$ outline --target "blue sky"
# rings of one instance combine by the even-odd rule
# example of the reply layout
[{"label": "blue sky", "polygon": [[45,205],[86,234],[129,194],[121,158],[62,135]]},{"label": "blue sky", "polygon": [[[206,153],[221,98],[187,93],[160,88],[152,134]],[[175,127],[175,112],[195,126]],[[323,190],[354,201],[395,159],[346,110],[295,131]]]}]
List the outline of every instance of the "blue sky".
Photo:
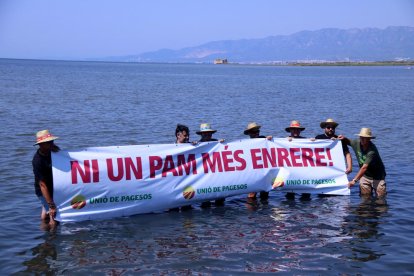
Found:
[{"label": "blue sky", "polygon": [[414,1],[406,0],[239,0],[73,0],[0,0],[0,58],[21,58],[76,59],[137,54],[164,48],[175,49],[199,45],[210,41],[252,38],[261,38],[274,35],[286,35],[305,30],[316,30],[324,28],[364,28],[368,27],[383,28],[390,26],[414,26]]}]

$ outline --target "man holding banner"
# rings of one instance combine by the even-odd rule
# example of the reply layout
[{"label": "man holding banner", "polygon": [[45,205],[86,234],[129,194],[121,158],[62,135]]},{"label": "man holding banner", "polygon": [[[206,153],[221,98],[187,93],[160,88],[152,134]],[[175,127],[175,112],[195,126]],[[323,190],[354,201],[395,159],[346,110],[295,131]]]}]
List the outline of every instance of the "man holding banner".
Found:
[{"label": "man holding banner", "polygon": [[[190,133],[189,129],[186,125],[178,124],[177,124],[175,132],[176,140],[176,144],[183,144],[190,143],[189,138],[190,140]],[[184,205],[186,206],[181,206],[181,210],[183,210],[181,211],[193,209],[191,205]],[[180,209],[179,207],[175,207],[177,208],[172,208],[168,210],[170,211],[179,211]]]},{"label": "man holding banner", "polygon": [[[206,142],[217,141],[221,143],[224,142],[224,138],[219,140],[214,138],[212,138],[212,136],[217,130],[212,129],[211,125],[208,123],[202,123],[200,126],[200,130],[196,132],[196,134],[201,135],[201,140],[200,138],[199,142]],[[220,198],[215,200],[215,205],[218,206],[223,206],[225,201],[225,198]],[[207,208],[211,206],[211,202],[209,201],[205,201],[204,203],[203,201],[201,205],[203,208]]]},{"label": "man holding banner", "polygon": [[[251,122],[250,124],[249,122],[243,133],[245,134],[243,135],[247,135],[252,139],[263,138],[267,138],[266,136],[260,135],[260,128],[262,127],[255,122]],[[263,200],[267,200],[269,196],[269,192],[261,191],[260,194],[260,199]],[[256,192],[253,192],[248,194],[248,199],[256,199]],[[273,137],[269,136],[269,140]]]},{"label": "man holding banner", "polygon": [[52,169],[51,152],[58,152],[60,148],[53,143],[58,137],[54,136],[47,130],[43,130],[36,133],[36,143],[39,147],[34,156],[32,162],[34,176],[35,180],[34,185],[36,194],[42,205],[41,219],[46,221],[49,217],[49,225],[53,228],[56,224],[55,220],[56,210],[56,206],[53,199],[53,182]]},{"label": "man holding banner", "polygon": [[356,134],[360,138],[352,140],[342,136],[339,138],[344,140],[347,145],[351,145],[356,155],[360,169],[353,180],[348,183],[349,187],[353,187],[359,180],[360,184],[360,194],[364,196],[370,196],[374,193],[376,193],[378,197],[382,197],[386,195],[386,184],[385,179],[386,173],[384,165],[376,147],[371,141],[371,139],[375,139],[370,128],[361,128],[360,133]]},{"label": "man holding banner", "polygon": [[[336,128],[339,124],[332,119],[329,118],[325,121],[320,123],[320,128],[324,129],[324,133],[316,136],[315,139],[335,139],[339,137],[334,133]],[[352,171],[352,158],[347,145],[346,146],[344,142],[342,144],[344,156],[345,156],[347,166],[346,173],[347,174],[351,173]]]},{"label": "man holding banner", "polygon": [[[301,126],[300,122],[296,120],[292,120],[289,126],[290,127],[285,128],[285,131],[289,133],[288,140],[291,141],[294,139],[305,139],[305,137],[301,136],[301,132],[305,130],[305,127]],[[310,193],[304,193],[301,195],[301,199],[305,200],[309,200],[310,198]],[[289,192],[287,193],[286,194],[286,198],[289,199],[294,199],[295,197],[295,193]]]}]

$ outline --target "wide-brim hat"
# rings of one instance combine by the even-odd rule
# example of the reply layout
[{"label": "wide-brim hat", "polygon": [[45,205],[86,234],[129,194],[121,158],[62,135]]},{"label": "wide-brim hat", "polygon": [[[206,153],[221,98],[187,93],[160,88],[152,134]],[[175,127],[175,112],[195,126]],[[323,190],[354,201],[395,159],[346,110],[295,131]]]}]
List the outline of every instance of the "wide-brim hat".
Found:
[{"label": "wide-brim hat", "polygon": [[216,130],[212,129],[210,124],[208,123],[202,123],[200,126],[200,130],[196,132],[196,134],[201,135],[203,133],[209,132],[214,133],[218,130]]},{"label": "wide-brim hat", "polygon": [[306,128],[301,126],[299,121],[295,120],[293,120],[292,122],[291,120],[290,126],[286,128],[285,129],[286,132],[290,132],[290,129],[298,129],[302,131],[305,130],[305,129]]},{"label": "wide-brim hat", "polygon": [[370,128],[361,128],[360,133],[358,134],[354,134],[360,137],[364,137],[374,139],[377,137],[375,136],[374,135],[373,137],[372,132]]},{"label": "wide-brim hat", "polygon": [[333,126],[335,129],[339,124],[334,121],[333,119],[329,118],[324,122],[321,122],[320,125],[321,128],[323,129],[327,127],[329,125]]},{"label": "wide-brim hat", "polygon": [[58,137],[57,136],[53,136],[49,131],[50,130],[41,130],[36,133],[36,143],[33,145],[36,145],[47,142],[52,141],[58,139]]},{"label": "wide-brim hat", "polygon": [[246,129],[244,130],[244,134],[247,135],[248,135],[249,132],[254,130],[258,130],[262,127],[261,126],[254,122],[252,122],[248,124]]}]

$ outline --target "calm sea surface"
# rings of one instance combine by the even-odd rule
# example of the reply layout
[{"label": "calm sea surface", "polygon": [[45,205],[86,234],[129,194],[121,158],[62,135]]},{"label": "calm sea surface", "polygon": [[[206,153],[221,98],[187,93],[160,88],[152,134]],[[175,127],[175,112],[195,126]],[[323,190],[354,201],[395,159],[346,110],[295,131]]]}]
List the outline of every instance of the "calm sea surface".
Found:
[{"label": "calm sea surface", "polygon": [[[153,274],[248,274],[255,273],[355,275],[389,274],[414,275],[414,153],[413,148],[414,126],[414,71],[403,67],[290,67],[218,65],[97,63],[10,60],[0,60],[0,113],[1,119],[0,168],[1,191],[0,274],[100,274],[104,275]],[[40,224],[40,206],[34,194],[31,160],[36,149],[33,145],[35,131],[47,128],[61,138],[56,142],[62,149],[79,149],[84,147],[159,143],[173,143],[176,123],[190,126],[192,141],[198,138],[195,132],[201,122],[210,122],[218,131],[214,136],[231,140],[245,138],[242,133],[248,122],[255,121],[262,125],[262,134],[283,137],[290,120],[297,119],[306,127],[304,135],[312,137],[320,133],[319,122],[332,117],[340,123],[336,133],[352,137],[363,127],[371,127],[377,137],[374,141],[379,149],[387,170],[388,195],[385,200],[359,198],[357,186],[351,190],[351,196],[318,198],[313,196],[310,201],[286,200],[283,194],[273,191],[268,202],[246,203],[245,196],[229,198],[224,207],[215,207],[205,210],[196,205],[192,211],[139,215],[109,220],[62,224],[55,232],[44,231]],[[355,160],[352,178],[357,170]]]}]

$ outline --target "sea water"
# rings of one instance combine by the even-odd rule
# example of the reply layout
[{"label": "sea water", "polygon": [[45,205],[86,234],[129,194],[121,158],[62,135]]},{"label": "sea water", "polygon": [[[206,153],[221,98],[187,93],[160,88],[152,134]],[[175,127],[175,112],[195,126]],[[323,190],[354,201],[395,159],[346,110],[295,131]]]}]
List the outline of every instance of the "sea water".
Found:
[{"label": "sea water", "polygon": [[[411,143],[414,136],[414,71],[399,67],[306,67],[222,65],[106,63],[17,60],[4,60],[0,61],[0,115],[2,119],[0,151],[1,206],[0,259],[2,274],[20,273],[37,274],[189,274],[248,274],[258,272],[288,274],[413,274],[414,236],[414,188],[413,147]],[[190,126],[190,141],[200,138],[195,134],[201,122],[209,122],[218,131],[213,136],[230,141],[245,138],[243,131],[249,122],[254,121],[262,125],[261,134],[286,138],[285,129],[291,120],[299,120],[306,129],[302,134],[310,138],[322,133],[319,123],[332,117],[340,124],[335,133],[353,138],[361,127],[370,127],[377,137],[374,141],[386,166],[388,195],[385,199],[364,199],[358,196],[358,186],[351,188],[351,196],[323,197],[314,196],[309,200],[288,200],[279,191],[271,191],[268,202],[247,202],[245,195],[228,198],[224,206],[201,209],[196,203],[190,211],[139,215],[106,220],[61,224],[56,231],[45,231],[40,222],[40,205],[34,193],[31,161],[36,149],[34,145],[36,130],[48,129],[60,138],[55,142],[63,149],[81,149],[86,147],[162,143],[173,143],[176,123]],[[351,179],[358,169],[355,159]]]}]

